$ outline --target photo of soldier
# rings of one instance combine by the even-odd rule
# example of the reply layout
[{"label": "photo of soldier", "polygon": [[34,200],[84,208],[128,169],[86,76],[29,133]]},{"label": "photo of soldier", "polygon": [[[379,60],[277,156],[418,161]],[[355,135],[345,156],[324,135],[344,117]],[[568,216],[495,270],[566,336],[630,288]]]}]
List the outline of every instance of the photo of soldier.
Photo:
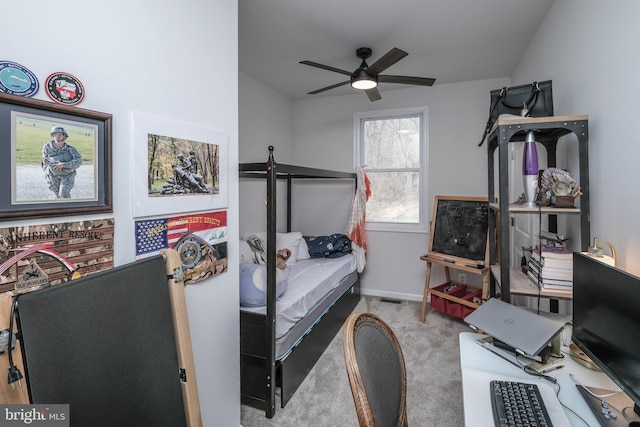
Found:
[{"label": "photo of soldier", "polygon": [[49,188],[54,194],[56,198],[71,198],[71,189],[74,187],[77,170],[82,164],[82,158],[77,149],[66,142],[68,135],[64,128],[60,126],[53,126],[49,135],[53,138],[44,144],[42,151],[42,168],[45,173],[45,179]]}]

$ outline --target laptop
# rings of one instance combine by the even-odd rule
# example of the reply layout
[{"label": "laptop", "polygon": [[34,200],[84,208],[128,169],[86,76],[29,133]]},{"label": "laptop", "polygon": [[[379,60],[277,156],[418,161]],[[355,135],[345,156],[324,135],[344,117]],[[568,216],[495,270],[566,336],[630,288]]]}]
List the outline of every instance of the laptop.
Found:
[{"label": "laptop", "polygon": [[537,355],[545,348],[556,334],[561,331],[564,325],[558,322],[536,314],[523,308],[508,303],[496,298],[491,298],[470,314],[463,320],[472,328],[485,333],[506,344],[525,356],[529,357]]}]

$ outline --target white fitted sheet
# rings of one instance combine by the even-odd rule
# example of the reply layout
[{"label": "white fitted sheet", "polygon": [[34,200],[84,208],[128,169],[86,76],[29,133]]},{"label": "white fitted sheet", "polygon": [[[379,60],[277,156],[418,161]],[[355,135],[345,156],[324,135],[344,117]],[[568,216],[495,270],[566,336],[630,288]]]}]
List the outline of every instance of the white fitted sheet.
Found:
[{"label": "white fitted sheet", "polygon": [[[356,258],[350,254],[339,258],[319,258],[299,260],[292,266],[288,281],[287,291],[276,301],[276,339],[282,337],[320,301],[325,295],[338,286],[343,278],[356,269]],[[251,308],[242,306],[243,311],[266,314],[266,307]]]}]

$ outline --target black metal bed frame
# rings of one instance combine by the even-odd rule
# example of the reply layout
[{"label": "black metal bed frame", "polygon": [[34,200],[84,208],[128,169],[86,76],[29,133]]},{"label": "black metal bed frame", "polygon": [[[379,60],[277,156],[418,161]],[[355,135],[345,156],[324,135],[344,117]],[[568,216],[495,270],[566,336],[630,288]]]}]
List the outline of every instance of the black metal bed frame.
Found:
[{"label": "black metal bed frame", "polygon": [[273,154],[274,146],[269,146],[268,162],[262,163],[244,163],[239,165],[239,178],[266,178],[267,208],[267,282],[266,315],[240,311],[241,402],[264,410],[267,417],[272,418],[275,413],[276,387],[281,388],[281,407],[283,408],[340,329],[343,323],[360,299],[360,283],[358,278],[334,305],[322,316],[308,333],[298,342],[293,350],[281,360],[276,360],[275,342],[276,327],[276,183],[278,179],[287,179],[287,232],[291,231],[291,214],[292,184],[295,179],[353,179],[357,186],[356,174],[275,163]]}]

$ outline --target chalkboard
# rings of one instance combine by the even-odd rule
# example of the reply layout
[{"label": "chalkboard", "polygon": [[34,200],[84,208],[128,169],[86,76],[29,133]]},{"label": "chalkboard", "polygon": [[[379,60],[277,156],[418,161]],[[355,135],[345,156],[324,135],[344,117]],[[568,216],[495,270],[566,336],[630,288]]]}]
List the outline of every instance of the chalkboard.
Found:
[{"label": "chalkboard", "polygon": [[487,239],[488,221],[488,205],[487,198],[473,197],[435,196],[434,211],[431,223],[431,229],[429,249],[429,256],[453,262],[468,263],[475,265],[479,261],[484,261],[486,266],[488,262],[488,243]]}]

